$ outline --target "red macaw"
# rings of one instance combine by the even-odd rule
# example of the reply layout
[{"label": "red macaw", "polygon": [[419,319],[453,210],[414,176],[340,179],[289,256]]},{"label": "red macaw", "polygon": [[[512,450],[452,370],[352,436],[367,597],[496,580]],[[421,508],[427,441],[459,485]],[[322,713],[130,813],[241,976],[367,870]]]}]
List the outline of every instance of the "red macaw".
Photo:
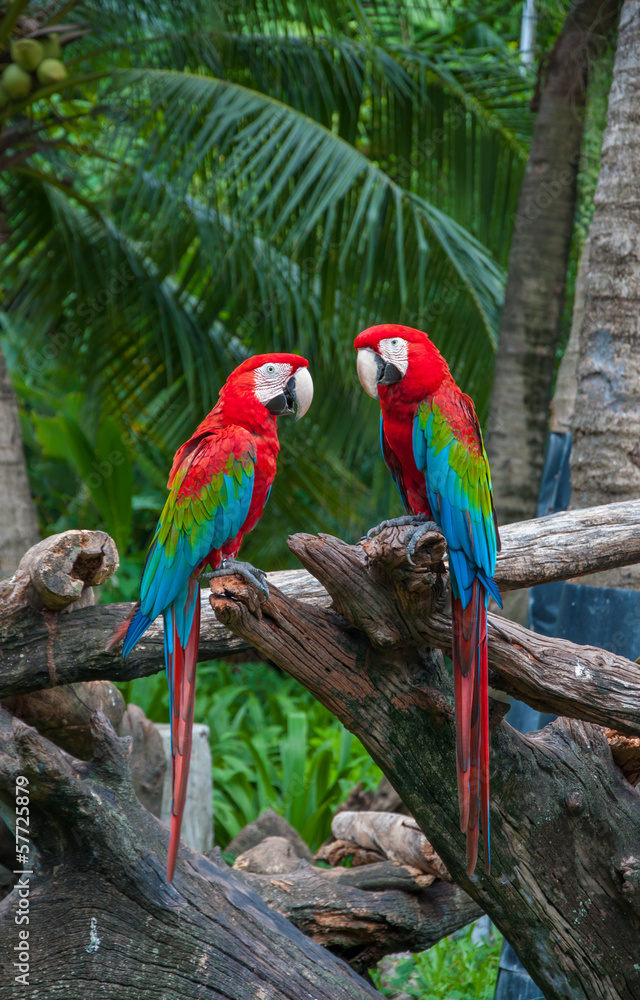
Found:
[{"label": "red macaw", "polygon": [[292,354],[268,354],[248,358],[231,373],[219,394],[219,401],[190,438],[175,454],[168,482],[169,494],[148,552],[142,576],[139,601],[130,617],[112,633],[108,649],[124,638],[123,656],[127,657],[152,622],[162,613],[164,620],[165,663],[170,691],[173,795],[167,877],[172,882],[186,796],[191,749],[200,622],[200,596],[199,577],[209,565],[215,576],[242,574],[266,598],[269,592],[263,572],[235,559],[245,534],[253,529],[262,514],[274,480],[279,447],[276,416],[297,412],[297,420],[307,412],[313,398],[313,385],[306,359]]},{"label": "red macaw", "polygon": [[436,522],[447,542],[452,593],[452,652],[456,723],[456,751],[460,825],[467,838],[467,871],[472,874],[477,860],[479,811],[482,815],[486,871],[490,871],[489,800],[489,761],[487,607],[489,594],[501,605],[500,593],[493,578],[499,541],[488,462],[472,400],[457,387],[446,362],[425,333],[405,326],[382,324],[361,332],[355,340],[358,377],[366,392],[381,403],[381,448],[388,468],[397,483],[406,511],[419,517],[400,518],[401,523],[418,523],[407,549],[409,559],[420,536]]}]

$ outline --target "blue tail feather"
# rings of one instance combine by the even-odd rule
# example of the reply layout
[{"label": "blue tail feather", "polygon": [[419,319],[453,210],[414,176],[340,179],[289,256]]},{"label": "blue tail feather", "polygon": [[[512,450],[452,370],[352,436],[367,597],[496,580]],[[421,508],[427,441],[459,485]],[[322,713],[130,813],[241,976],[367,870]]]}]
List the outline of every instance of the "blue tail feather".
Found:
[{"label": "blue tail feather", "polygon": [[123,644],[123,658],[126,658],[152,622],[152,619],[138,610],[134,615],[130,622]]},{"label": "blue tail feather", "polygon": [[481,570],[477,570],[477,574],[484,586],[488,594],[490,594],[496,602],[501,609],[503,604],[499,589],[493,577],[490,577]]}]

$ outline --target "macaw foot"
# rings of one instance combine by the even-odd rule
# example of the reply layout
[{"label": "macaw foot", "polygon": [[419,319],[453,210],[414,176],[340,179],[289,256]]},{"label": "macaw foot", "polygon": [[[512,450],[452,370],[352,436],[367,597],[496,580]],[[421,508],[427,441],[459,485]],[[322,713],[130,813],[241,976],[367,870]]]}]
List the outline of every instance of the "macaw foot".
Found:
[{"label": "macaw foot", "polygon": [[440,527],[425,514],[419,513],[415,515],[404,515],[393,519],[385,520],[371,529],[367,533],[367,538],[371,538],[377,535],[384,529],[388,527],[412,525],[414,529],[410,534],[406,551],[407,561],[413,566],[413,561],[412,557],[415,552],[417,544],[421,537],[429,532],[434,531],[441,532]]},{"label": "macaw foot", "polygon": [[253,567],[250,563],[230,558],[222,561],[220,568],[212,572],[209,577],[210,579],[234,575],[238,575],[242,577],[256,589],[261,596],[263,604],[269,597],[269,588],[266,579],[266,573],[260,569]]}]

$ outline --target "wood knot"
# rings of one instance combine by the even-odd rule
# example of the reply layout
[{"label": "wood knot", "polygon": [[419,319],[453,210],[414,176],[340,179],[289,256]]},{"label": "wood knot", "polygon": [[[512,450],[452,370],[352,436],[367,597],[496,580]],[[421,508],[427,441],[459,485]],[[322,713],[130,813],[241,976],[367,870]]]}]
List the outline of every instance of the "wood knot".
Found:
[{"label": "wood knot", "polygon": [[409,591],[436,586],[439,577],[446,577],[446,569],[444,562],[446,551],[446,543],[442,534],[438,531],[428,531],[419,537],[410,562],[407,556],[407,546],[415,529],[409,525],[391,525],[381,530],[379,534],[362,542],[362,547],[365,553],[367,566],[402,584]]},{"label": "wood knot", "polygon": [[[408,708],[412,709],[416,706],[432,715],[434,721],[440,722],[454,720],[454,710],[452,704],[440,690],[432,686],[417,683],[411,685],[410,696],[407,700]],[[396,698],[393,703],[396,705]]]},{"label": "wood knot", "polygon": [[260,620],[262,619],[262,609],[257,591],[238,576],[230,575],[224,577],[212,578],[209,582],[211,591],[209,600],[212,608],[218,620],[223,624],[231,628],[242,625],[247,619],[247,615],[251,615]]},{"label": "wood knot", "polygon": [[565,801],[566,807],[568,812],[573,815],[578,815],[583,811],[584,805],[582,792],[578,790],[574,790],[567,794]]}]

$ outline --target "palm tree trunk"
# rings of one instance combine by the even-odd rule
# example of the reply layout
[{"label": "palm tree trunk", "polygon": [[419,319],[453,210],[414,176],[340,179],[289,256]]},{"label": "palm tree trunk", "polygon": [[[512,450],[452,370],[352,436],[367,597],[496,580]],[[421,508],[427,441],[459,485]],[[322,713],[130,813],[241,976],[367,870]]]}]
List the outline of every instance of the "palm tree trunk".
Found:
[{"label": "palm tree trunk", "polygon": [[22,556],[39,538],[36,510],[30,491],[24,455],[22,436],[19,420],[17,402],[9,376],[4,355],[0,348],[0,578],[10,575],[16,568]]},{"label": "palm tree trunk", "polygon": [[[640,244],[640,121],[640,1],[628,0],[623,4],[602,155],[602,166],[595,196],[595,210],[589,235],[590,253],[584,316],[580,338],[576,407],[573,420],[574,439],[571,464],[573,494],[571,507],[582,507],[639,497],[640,493],[640,256],[637,251]],[[585,581],[599,586],[640,587],[640,567],[635,566],[595,575]]]},{"label": "palm tree trunk", "polygon": [[548,60],[532,141],[530,157],[521,191],[509,261],[508,279],[500,329],[487,441],[499,519],[504,523],[535,517],[545,449],[557,340],[565,293],[565,278],[573,226],[577,176],[583,131],[583,115],[590,62],[599,50],[604,33],[613,25],[619,8],[619,0],[582,0],[571,10]]}]

